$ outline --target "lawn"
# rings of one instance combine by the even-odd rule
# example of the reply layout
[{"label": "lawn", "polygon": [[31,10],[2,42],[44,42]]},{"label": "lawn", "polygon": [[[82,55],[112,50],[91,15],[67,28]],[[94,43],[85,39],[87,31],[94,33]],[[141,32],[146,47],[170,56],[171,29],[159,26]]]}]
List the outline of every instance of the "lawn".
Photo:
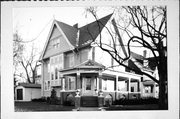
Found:
[{"label": "lawn", "polygon": [[55,105],[51,105],[45,102],[15,102],[15,112],[24,112],[39,111],[72,111],[72,109],[76,108],[73,106],[69,106]]},{"label": "lawn", "polygon": [[[55,105],[51,105],[45,102],[15,102],[15,112],[28,112],[45,111],[74,111],[72,110],[76,108],[73,106],[69,106]],[[120,110],[118,111],[127,110],[158,110],[158,105],[156,104],[148,104],[146,105],[113,105],[109,107],[103,107],[103,110],[106,111],[116,111]],[[79,111],[100,111],[98,107],[97,108],[93,108],[89,107],[90,108],[85,107],[81,107]]]},{"label": "lawn", "polygon": [[148,104],[144,105],[113,105],[110,107],[105,107],[104,109],[107,111],[124,110],[158,110],[158,105],[156,104]]}]

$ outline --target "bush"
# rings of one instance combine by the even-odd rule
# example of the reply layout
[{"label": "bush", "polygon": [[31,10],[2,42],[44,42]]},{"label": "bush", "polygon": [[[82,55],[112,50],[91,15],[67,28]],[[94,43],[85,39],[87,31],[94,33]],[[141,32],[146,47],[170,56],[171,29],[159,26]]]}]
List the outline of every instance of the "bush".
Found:
[{"label": "bush", "polygon": [[64,103],[64,106],[73,106],[71,101],[64,101],[63,105]]},{"label": "bush", "polygon": [[32,102],[46,102],[46,99],[44,98],[36,98],[32,99]]},{"label": "bush", "polygon": [[149,104],[158,104],[158,99],[150,97],[151,98],[147,98],[135,99],[120,99],[115,101],[114,104],[117,105],[136,105]]}]

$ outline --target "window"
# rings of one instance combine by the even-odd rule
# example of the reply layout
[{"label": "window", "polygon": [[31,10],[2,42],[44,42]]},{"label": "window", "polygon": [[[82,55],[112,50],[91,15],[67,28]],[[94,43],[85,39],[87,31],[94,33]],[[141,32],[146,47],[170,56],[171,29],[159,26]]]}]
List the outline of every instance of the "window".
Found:
[{"label": "window", "polygon": [[58,70],[59,69],[55,68],[55,79],[58,79]]},{"label": "window", "polygon": [[88,58],[88,50],[83,50],[82,52],[81,50],[80,57],[80,61],[81,63],[87,60]]},{"label": "window", "polygon": [[68,54],[66,57],[66,67],[68,68],[74,66],[74,55],[72,54]]},{"label": "window", "polygon": [[45,86],[44,90],[47,90],[47,82],[45,80],[44,84],[44,88]]},{"label": "window", "polygon": [[50,90],[50,81],[48,81],[48,85],[47,89]]},{"label": "window", "polygon": [[145,86],[145,93],[150,93],[150,86]]},{"label": "window", "polygon": [[70,77],[69,80],[69,90],[75,90],[75,77]]},{"label": "window", "polygon": [[131,92],[134,92],[134,87],[131,87]]},{"label": "window", "polygon": [[46,91],[50,90],[50,81],[45,81],[44,84],[44,88],[45,86],[44,90]]},{"label": "window", "polygon": [[101,80],[104,82],[102,82],[103,90],[107,90],[107,80],[105,79]]},{"label": "window", "polygon": [[153,86],[149,87],[151,88],[151,93],[153,93]]},{"label": "window", "polygon": [[54,80],[54,72],[51,72],[51,80]]},{"label": "window", "polygon": [[50,71],[50,63],[48,62],[47,66],[48,64],[48,74]]},{"label": "window", "polygon": [[86,80],[86,90],[91,90],[91,80],[92,79],[88,78]]},{"label": "window", "polygon": [[73,55],[74,54],[70,55],[69,61],[69,65],[70,67],[74,66],[74,56]]},{"label": "window", "polygon": [[59,63],[59,69],[63,69],[64,67],[64,55],[62,54],[59,55],[59,60],[58,65]]},{"label": "window", "polygon": [[53,48],[59,48],[60,46],[60,39],[58,38],[54,38],[56,39],[52,39]]}]

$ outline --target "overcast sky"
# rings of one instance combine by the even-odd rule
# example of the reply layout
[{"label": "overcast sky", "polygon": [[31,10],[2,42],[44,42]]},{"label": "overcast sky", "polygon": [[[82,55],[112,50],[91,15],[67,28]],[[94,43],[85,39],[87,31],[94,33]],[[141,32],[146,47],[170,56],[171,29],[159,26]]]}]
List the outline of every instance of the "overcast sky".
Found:
[{"label": "overcast sky", "polygon": [[[42,51],[44,44],[46,40],[52,24],[53,19],[66,23],[70,25],[73,25],[77,23],[80,25],[78,26],[83,26],[95,20],[93,16],[89,14],[90,15],[86,15],[84,7],[40,7],[36,8],[35,7],[31,7],[27,8],[14,8],[13,11],[13,32],[15,32],[15,30],[18,30],[18,32],[23,39],[25,41],[29,41],[34,39],[36,37],[35,44],[39,51]],[[112,9],[106,8],[101,8],[98,15],[100,18],[109,14],[112,13]]]}]

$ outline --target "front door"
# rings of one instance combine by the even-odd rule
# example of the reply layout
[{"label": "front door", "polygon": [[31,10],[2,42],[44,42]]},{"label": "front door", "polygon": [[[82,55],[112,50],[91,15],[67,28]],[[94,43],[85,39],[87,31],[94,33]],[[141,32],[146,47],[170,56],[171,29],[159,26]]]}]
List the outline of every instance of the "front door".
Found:
[{"label": "front door", "polygon": [[95,81],[96,83],[95,78],[91,77],[84,77],[83,80],[83,95],[94,95],[95,91],[95,85],[96,87]]}]

